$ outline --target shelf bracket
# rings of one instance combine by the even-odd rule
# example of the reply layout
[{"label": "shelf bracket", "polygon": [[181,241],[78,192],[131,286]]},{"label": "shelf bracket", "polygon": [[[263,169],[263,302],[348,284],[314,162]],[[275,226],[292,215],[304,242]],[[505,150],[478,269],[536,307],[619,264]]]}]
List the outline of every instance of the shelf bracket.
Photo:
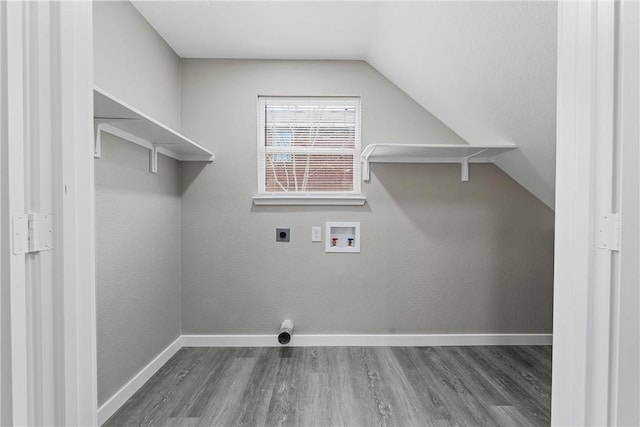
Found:
[{"label": "shelf bracket", "polygon": [[98,160],[101,156],[101,137],[102,127],[103,123],[94,120],[94,130],[95,134],[94,143],[94,158]]},{"label": "shelf bracket", "polygon": [[468,182],[469,178],[469,157],[465,157],[462,161],[461,168],[461,181],[464,182]]},{"label": "shelf bracket", "polygon": [[469,160],[473,157],[487,151],[487,149],[482,149],[477,152],[463,158],[461,164],[461,181],[464,182],[468,182],[469,180]]},{"label": "shelf bracket", "polygon": [[101,133],[105,132],[145,148],[149,150],[150,158],[149,169],[150,173],[157,174],[157,161],[158,147],[154,144],[146,140],[129,133],[101,120],[131,120],[129,119],[95,119],[95,125],[94,158],[101,158]]},{"label": "shelf bracket", "polygon": [[158,166],[158,154],[157,147],[154,145],[152,149],[149,151],[150,157],[150,172],[156,174],[157,174]]},{"label": "shelf bracket", "polygon": [[370,181],[370,164],[368,160],[363,160],[362,163],[362,176],[363,181]]},{"label": "shelf bracket", "polygon": [[367,182],[370,181],[370,163],[369,159],[372,154],[375,150],[376,146],[374,145],[370,145],[365,148],[361,155],[362,173],[362,180]]}]

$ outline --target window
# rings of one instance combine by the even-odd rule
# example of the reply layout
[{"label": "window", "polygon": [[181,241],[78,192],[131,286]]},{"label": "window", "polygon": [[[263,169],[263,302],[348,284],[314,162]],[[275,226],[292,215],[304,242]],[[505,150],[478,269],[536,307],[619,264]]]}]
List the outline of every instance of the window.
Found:
[{"label": "window", "polygon": [[296,97],[291,98],[279,97],[259,97],[258,183],[259,195],[256,199],[267,198],[299,199],[330,198],[336,199],[360,198],[360,98]]}]

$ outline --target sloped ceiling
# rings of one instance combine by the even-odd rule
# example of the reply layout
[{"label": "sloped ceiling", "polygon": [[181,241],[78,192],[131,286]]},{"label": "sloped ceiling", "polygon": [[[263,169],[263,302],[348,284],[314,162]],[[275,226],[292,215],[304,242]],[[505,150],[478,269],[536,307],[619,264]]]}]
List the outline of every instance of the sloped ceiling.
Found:
[{"label": "sloped ceiling", "polygon": [[[364,59],[471,144],[515,143],[521,149],[500,155],[496,160],[498,166],[550,207],[554,207],[555,167],[555,131],[557,7],[556,2],[490,1],[386,1],[137,1],[133,4],[175,51],[184,58],[314,59]],[[388,141],[402,143],[437,143],[437,141]]]}]

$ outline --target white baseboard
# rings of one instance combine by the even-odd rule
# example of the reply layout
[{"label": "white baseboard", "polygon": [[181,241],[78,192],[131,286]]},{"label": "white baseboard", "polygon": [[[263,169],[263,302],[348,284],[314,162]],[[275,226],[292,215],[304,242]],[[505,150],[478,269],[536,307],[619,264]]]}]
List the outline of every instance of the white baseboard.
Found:
[{"label": "white baseboard", "polygon": [[[288,346],[310,347],[331,346],[445,346],[496,345],[552,345],[552,334],[413,334],[369,335],[347,334],[325,335],[298,335],[294,334]],[[277,340],[277,335],[183,335],[182,346],[187,347],[265,347],[280,346]]]},{"label": "white baseboard", "polygon": [[166,348],[137,374],[125,385],[98,409],[98,425],[102,425],[106,421],[137,391],[174,355],[183,347],[182,342],[182,336],[180,336]]},{"label": "white baseboard", "polygon": [[[369,335],[347,334],[325,335],[294,335],[291,341],[287,346],[310,347],[335,346],[396,346],[421,347],[428,346],[513,345],[552,345],[552,334],[413,334]],[[183,347],[270,347],[281,346],[277,341],[277,335],[182,335],[173,342],[98,409],[98,425],[103,424],[137,391],[179,350]]]}]

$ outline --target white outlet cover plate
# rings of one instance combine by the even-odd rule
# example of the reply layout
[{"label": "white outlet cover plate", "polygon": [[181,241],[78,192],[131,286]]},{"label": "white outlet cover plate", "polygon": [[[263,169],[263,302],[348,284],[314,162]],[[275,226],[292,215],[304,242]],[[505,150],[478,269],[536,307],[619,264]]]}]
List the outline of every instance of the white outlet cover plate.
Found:
[{"label": "white outlet cover plate", "polygon": [[318,227],[314,226],[313,228],[312,226],[312,234],[311,238],[312,242],[321,242],[322,240],[322,236],[321,227],[317,226]]}]

